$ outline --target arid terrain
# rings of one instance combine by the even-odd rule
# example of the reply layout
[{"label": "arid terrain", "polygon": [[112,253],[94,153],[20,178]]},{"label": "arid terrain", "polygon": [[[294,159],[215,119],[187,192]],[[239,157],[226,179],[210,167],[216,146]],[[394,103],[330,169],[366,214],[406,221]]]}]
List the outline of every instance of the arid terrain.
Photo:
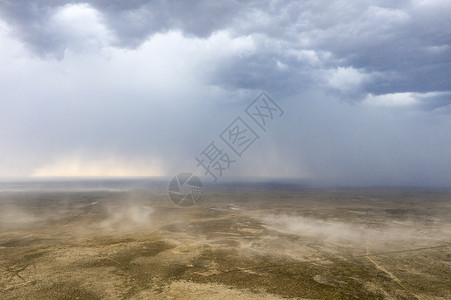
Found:
[{"label": "arid terrain", "polygon": [[316,189],[287,184],[226,184],[206,187],[201,204],[187,208],[179,208],[168,200],[166,182],[152,182],[142,180],[69,183],[39,183],[1,184],[0,193],[0,299],[287,299],[451,299],[451,190],[394,188],[386,189]]}]

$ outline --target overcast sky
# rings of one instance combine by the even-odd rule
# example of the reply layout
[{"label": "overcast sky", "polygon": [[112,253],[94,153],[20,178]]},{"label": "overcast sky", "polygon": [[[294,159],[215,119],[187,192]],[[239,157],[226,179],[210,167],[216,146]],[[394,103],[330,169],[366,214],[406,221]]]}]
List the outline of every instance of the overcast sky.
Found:
[{"label": "overcast sky", "polygon": [[235,176],[293,177],[330,184],[351,185],[426,185],[451,186],[451,4],[450,0],[398,1],[124,1],[114,0],[66,1],[47,0],[28,1],[0,0],[0,177],[81,176],[171,176],[183,171],[203,173],[194,158],[233,121],[263,89],[284,109],[284,116],[273,120],[266,133],[259,132],[260,138],[223,174],[224,178]]}]

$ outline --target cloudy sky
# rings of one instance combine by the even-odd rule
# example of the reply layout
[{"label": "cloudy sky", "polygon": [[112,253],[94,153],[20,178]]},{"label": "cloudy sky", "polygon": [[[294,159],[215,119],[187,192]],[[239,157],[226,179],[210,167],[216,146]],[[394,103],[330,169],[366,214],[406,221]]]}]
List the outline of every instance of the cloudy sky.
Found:
[{"label": "cloudy sky", "polygon": [[451,4],[450,0],[398,1],[194,1],[45,0],[31,1],[0,0],[0,177],[83,176],[171,176],[182,171],[203,173],[194,158],[238,116],[261,90],[266,90],[285,112],[230,168],[223,177],[239,176],[290,177],[343,185],[424,185],[451,186]]}]

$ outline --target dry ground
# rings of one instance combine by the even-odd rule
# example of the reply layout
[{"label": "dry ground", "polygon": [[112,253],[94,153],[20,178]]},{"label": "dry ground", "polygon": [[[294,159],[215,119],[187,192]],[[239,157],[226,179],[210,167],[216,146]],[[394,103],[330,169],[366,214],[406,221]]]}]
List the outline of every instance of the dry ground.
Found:
[{"label": "dry ground", "polygon": [[0,298],[5,299],[322,299],[451,299],[451,192],[444,190],[399,189],[349,190],[302,189],[291,186],[249,184],[208,187],[202,204],[189,208],[178,208],[169,202],[163,185],[148,189],[142,186],[122,184],[116,187],[100,185],[96,187],[49,188],[45,186],[31,189],[4,188],[0,194]]}]

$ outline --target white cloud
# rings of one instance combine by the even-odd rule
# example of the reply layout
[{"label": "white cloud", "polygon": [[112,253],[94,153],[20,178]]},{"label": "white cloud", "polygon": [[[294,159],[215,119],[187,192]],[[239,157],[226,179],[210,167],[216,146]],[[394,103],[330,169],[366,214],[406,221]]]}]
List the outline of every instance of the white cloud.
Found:
[{"label": "white cloud", "polygon": [[429,8],[446,7],[450,7],[451,5],[451,3],[447,0],[413,0],[412,3],[415,6],[421,8]]},{"label": "white cloud", "polygon": [[393,94],[375,95],[370,94],[364,99],[363,103],[365,104],[379,106],[395,107],[396,106],[409,106],[417,104],[417,99],[415,93],[391,93]]},{"label": "white cloud", "polygon": [[105,25],[104,21],[100,13],[88,4],[84,3],[78,4],[68,4],[61,7],[57,8],[46,26],[49,30],[54,32],[52,34],[57,35],[59,39],[63,40],[69,49],[74,50],[96,49],[100,49],[114,42],[114,36]]},{"label": "white cloud", "polygon": [[359,88],[362,83],[370,79],[370,75],[366,74],[359,70],[352,67],[339,67],[328,71],[328,77],[329,75],[328,82],[329,86],[340,91],[344,92],[356,90]]},{"label": "white cloud", "polygon": [[432,55],[435,55],[444,54],[451,49],[451,46],[449,45],[440,45],[438,46],[433,46],[425,47],[426,52],[427,52]]},{"label": "white cloud", "polygon": [[287,51],[290,55],[292,55],[298,60],[302,62],[306,62],[311,65],[316,66],[314,65],[318,65],[324,60],[329,58],[327,54],[326,55],[322,55],[320,56],[317,52],[317,51],[310,49],[303,49],[299,50],[291,49]]},{"label": "white cloud", "polygon": [[279,70],[284,71],[282,70],[286,70],[288,69],[288,65],[283,63],[279,61],[276,61],[277,67]]},{"label": "white cloud", "polygon": [[[404,107],[417,105],[422,104],[427,106],[428,102],[430,102],[438,98],[443,97],[450,96],[450,92],[435,92],[423,93],[407,92],[402,93],[394,93],[379,95],[368,94],[364,99],[363,104],[376,106],[395,107]],[[433,107],[433,102],[432,104],[428,104]]]},{"label": "white cloud", "polygon": [[[373,29],[387,29],[387,27],[390,27],[397,23],[404,23],[409,22],[410,18],[409,14],[405,11],[398,9],[392,9],[374,6],[370,6],[365,13],[365,17],[368,21],[368,25],[372,25]],[[380,26],[374,26],[374,24],[378,24]]]}]

